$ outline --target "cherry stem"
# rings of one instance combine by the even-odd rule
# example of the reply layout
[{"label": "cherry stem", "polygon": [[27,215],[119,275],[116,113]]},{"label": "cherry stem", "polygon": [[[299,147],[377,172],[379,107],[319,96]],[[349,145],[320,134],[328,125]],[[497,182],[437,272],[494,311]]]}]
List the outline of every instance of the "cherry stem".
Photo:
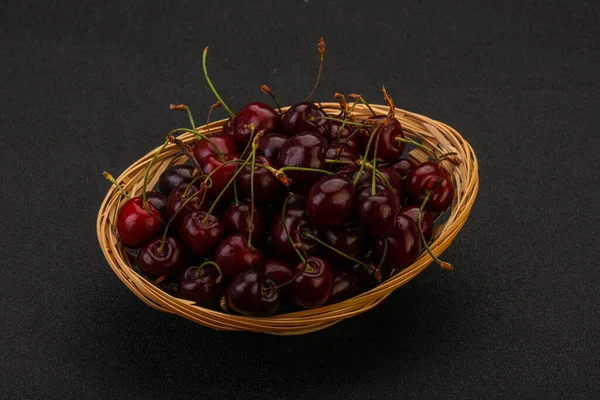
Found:
[{"label": "cherry stem", "polygon": [[222,99],[216,90],[209,77],[207,69],[207,65],[206,61],[207,57],[208,47],[204,48],[202,59],[204,74],[206,80],[211,90],[217,99],[221,104],[226,111],[228,113],[232,120],[235,118],[235,115]]},{"label": "cherry stem", "polygon": [[183,104],[174,105],[176,104],[170,104],[170,110],[183,110],[187,111],[187,114],[191,125],[193,129],[196,129],[195,123],[190,109],[187,105]]},{"label": "cherry stem", "polygon": [[378,278],[376,275],[376,277],[380,282],[381,280],[381,270],[384,262],[387,256],[388,246],[388,240],[387,238],[383,238],[384,247],[382,256],[377,269],[377,273],[379,276]]},{"label": "cherry stem", "polygon": [[267,85],[262,85],[261,90],[262,92],[267,94],[273,98],[275,102],[278,109],[278,113],[281,114],[282,114],[281,106],[277,98],[271,90]]},{"label": "cherry stem", "polygon": [[378,125],[372,124],[373,125],[360,123],[358,122],[354,122],[343,119],[332,117],[325,117],[327,116],[319,117],[315,117],[313,116],[308,118],[310,120],[308,121],[313,121],[322,120],[322,119],[340,122],[344,123],[344,121],[346,125],[350,125],[364,127],[375,127]]},{"label": "cherry stem", "polygon": [[377,153],[379,141],[381,135],[377,135],[377,139],[375,141],[375,146],[373,160],[372,166],[373,170],[372,175],[371,194],[373,197],[376,193],[375,187],[376,183],[377,169],[376,170],[377,158]]},{"label": "cherry stem", "polygon": [[316,172],[323,173],[329,175],[333,175],[334,173],[330,171],[319,169],[302,167],[288,166],[287,167],[283,167],[278,170],[283,171],[297,171]]},{"label": "cherry stem", "polygon": [[122,194],[124,196],[128,199],[130,199],[130,197],[129,195],[123,188],[115,179],[109,172],[105,171],[104,170],[103,175],[109,182],[110,182],[118,188]]},{"label": "cherry stem", "polygon": [[241,161],[243,160],[235,159],[237,160],[232,160],[225,162],[217,167],[206,176],[200,176],[193,179],[187,186],[185,191],[184,192],[184,196],[187,196],[187,194],[193,184],[195,183],[200,179],[205,178],[205,184],[208,180],[209,181],[206,187],[209,188],[212,186],[212,175],[214,174],[223,167],[230,164],[243,162]]},{"label": "cherry stem", "polygon": [[360,103],[366,106],[372,114],[373,116],[377,116],[377,115],[371,107],[369,103],[359,94],[350,94],[349,97],[350,98],[354,100],[355,102],[354,104]]},{"label": "cherry stem", "polygon": [[219,274],[219,275],[215,281],[216,283],[220,283],[223,277],[223,274],[220,267],[216,262],[208,260],[201,264],[198,268],[195,275],[196,278],[199,278],[200,273],[201,269],[206,267],[209,266],[214,266],[217,270]]},{"label": "cherry stem", "polygon": [[201,140],[205,140],[209,142],[213,147],[220,161],[223,161],[223,155],[219,148],[205,135],[200,133],[196,130],[187,128],[178,128],[173,130],[169,133],[167,137],[181,132],[191,133],[198,137]]},{"label": "cherry stem", "polygon": [[[365,156],[368,155],[372,141],[375,136],[378,132],[380,125],[378,125],[374,130],[369,138],[365,151]],[[365,165],[365,162],[362,162],[360,168],[356,177],[353,183],[354,186],[356,186],[364,169]]]},{"label": "cherry stem", "polygon": [[287,187],[289,187],[291,183],[290,179],[286,176],[284,172],[280,170],[278,170],[268,165],[258,163],[255,165],[260,168],[264,168],[266,169],[274,175],[281,183]]},{"label": "cherry stem", "polygon": [[209,110],[207,116],[206,123],[205,127],[207,132],[210,130],[209,126],[212,113],[214,110],[222,105],[220,101],[218,101],[212,105]]},{"label": "cherry stem", "polygon": [[455,268],[449,263],[441,260],[435,256],[429,247],[423,233],[421,225],[423,208],[424,209],[426,204],[429,200],[431,196],[432,192],[431,191],[427,191],[419,210],[417,218],[417,224],[420,237],[423,244],[429,254],[432,258],[442,269],[448,270],[452,270]]},{"label": "cherry stem", "polygon": [[382,90],[384,95],[384,99],[388,104],[389,108],[388,119],[394,119],[395,117],[395,105],[394,105],[392,97],[388,94],[385,88],[386,87],[382,85]]},{"label": "cherry stem", "polygon": [[194,193],[188,198],[185,201],[174,213],[172,217],[169,220],[165,228],[162,238],[161,244],[158,249],[161,254],[163,253],[167,235],[172,222],[173,222],[182,209],[184,209],[190,201],[194,199],[198,194],[202,193],[202,199],[201,203],[203,203],[205,199],[206,193],[206,187],[204,186]]},{"label": "cherry stem", "polygon": [[396,137],[395,139],[396,141],[411,144],[426,151],[427,152],[433,157],[437,160],[439,161],[439,157],[436,155],[434,150],[412,139],[405,137]]},{"label": "cherry stem", "polygon": [[168,138],[165,142],[159,149],[155,154],[151,160],[146,170],[144,177],[143,185],[142,204],[143,208],[148,212],[148,210],[146,210],[146,205],[147,197],[146,193],[148,176],[151,169],[156,160],[160,154],[166,147],[169,143],[169,142]]},{"label": "cherry stem", "polygon": [[169,135],[167,138],[168,141],[175,144],[184,155],[192,162],[193,162],[197,170],[202,174],[202,170],[200,165],[196,159],[193,155],[193,150],[185,143],[179,139],[175,138],[173,135]]},{"label": "cherry stem", "polygon": [[261,136],[257,134],[257,137],[252,140],[252,150],[251,155],[252,159],[251,166],[251,184],[250,188],[251,192],[251,203],[250,224],[248,230],[248,239],[247,243],[248,247],[253,247],[251,241],[252,235],[255,227],[254,220],[254,210],[255,206],[254,201],[254,181],[256,158],[256,151],[258,146],[258,142],[257,138]]},{"label": "cherry stem", "polygon": [[282,207],[281,216],[281,222],[284,228],[288,240],[297,254],[300,259],[303,262],[305,270],[308,266],[308,263],[306,259],[298,249],[297,244],[294,242],[289,233],[286,222],[286,215],[287,205],[290,199],[293,194],[290,192],[284,203]]},{"label": "cherry stem", "polygon": [[323,65],[325,48],[325,42],[323,38],[320,38],[319,42],[318,43],[318,50],[320,54],[319,63],[319,68],[317,78],[314,86],[312,90],[304,100],[304,102],[308,101],[312,96],[316,90],[319,84],[323,69]]},{"label": "cherry stem", "polygon": [[364,266],[367,267],[369,266],[365,263],[341,251],[330,245],[311,233],[306,231],[302,231],[301,234],[303,237],[311,239],[327,248],[332,251],[354,262]]}]

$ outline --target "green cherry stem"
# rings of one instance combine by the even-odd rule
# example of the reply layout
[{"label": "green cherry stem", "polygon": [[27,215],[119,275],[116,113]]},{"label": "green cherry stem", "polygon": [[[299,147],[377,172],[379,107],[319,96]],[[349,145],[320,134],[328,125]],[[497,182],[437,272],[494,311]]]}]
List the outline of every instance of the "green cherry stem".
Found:
[{"label": "green cherry stem", "polygon": [[372,166],[373,171],[372,174],[371,194],[373,197],[376,193],[375,187],[377,174],[376,163],[377,165],[377,153],[379,141],[381,135],[377,135],[377,139],[375,141],[375,146],[373,159]]},{"label": "green cherry stem", "polygon": [[387,238],[383,238],[384,246],[383,253],[377,269],[377,272],[379,276],[378,278],[376,277],[380,282],[381,280],[381,270],[384,262],[387,256],[388,246],[388,240]]},{"label": "green cherry stem", "polygon": [[267,85],[262,85],[261,90],[262,92],[267,94],[273,98],[275,102],[278,109],[278,113],[281,114],[282,114],[281,106],[277,98],[271,90]]},{"label": "green cherry stem", "polygon": [[252,159],[251,166],[251,183],[250,187],[251,193],[251,202],[250,223],[248,229],[248,239],[247,243],[248,247],[253,247],[251,241],[252,235],[255,227],[254,222],[254,210],[255,206],[254,201],[254,181],[256,158],[256,152],[258,145],[258,139],[261,135],[257,135],[257,137],[252,140],[252,148],[251,155]]},{"label": "green cherry stem", "polygon": [[378,125],[372,124],[365,124],[357,122],[354,122],[338,118],[332,117],[328,117],[322,116],[324,117],[309,117],[309,120],[311,121],[324,120],[322,119],[344,123],[345,121],[347,126],[348,125],[363,127],[375,127]]},{"label": "green cherry stem", "polygon": [[215,281],[217,283],[221,282],[222,278],[223,278],[223,274],[220,267],[216,262],[208,260],[201,264],[198,268],[195,275],[196,278],[199,278],[199,276],[201,269],[206,267],[209,266],[214,266],[217,270],[219,274],[219,275]]},{"label": "green cherry stem", "polygon": [[429,254],[432,258],[442,269],[448,270],[452,270],[455,268],[449,263],[441,260],[435,256],[429,247],[425,238],[421,227],[422,215],[423,210],[426,204],[429,200],[431,196],[432,192],[428,190],[419,209],[417,220],[417,225],[420,237],[423,244]]},{"label": "green cherry stem", "polygon": [[300,171],[313,172],[317,172],[322,173],[328,175],[333,175],[334,173],[330,171],[319,169],[302,167],[288,166],[280,168],[280,171]]},{"label": "green cherry stem", "polygon": [[208,47],[205,47],[202,58],[203,68],[205,78],[211,90],[217,99],[221,104],[232,119],[234,119],[235,115],[222,99],[216,90],[212,82],[209,77],[207,69],[207,65],[206,61],[207,57]]},{"label": "green cherry stem", "polygon": [[[375,136],[378,132],[381,125],[377,125],[377,126],[372,133],[367,144],[365,151],[365,155],[368,155],[372,141]],[[362,162],[360,168],[356,177],[353,183],[354,186],[356,186],[364,169],[365,165],[365,162]]]},{"label": "green cherry stem", "polygon": [[154,155],[147,167],[144,177],[143,185],[142,204],[144,208],[145,209],[146,209],[146,205],[147,197],[146,193],[148,176],[151,169],[156,160],[169,143],[169,142],[168,138],[165,142]]},{"label": "green cherry stem", "polygon": [[369,266],[365,263],[341,251],[330,245],[311,233],[306,231],[302,231],[301,234],[303,237],[311,239],[327,248],[332,251],[354,262],[364,266],[367,267]]},{"label": "green cherry stem", "polygon": [[377,115],[371,107],[370,105],[361,95],[357,94],[350,94],[349,97],[350,98],[354,100],[355,100],[355,104],[360,103],[366,106],[372,114],[372,116],[377,116]]},{"label": "green cherry stem", "polygon": [[109,172],[105,171],[104,170],[103,175],[104,177],[115,186],[119,189],[123,196],[127,198],[127,199],[131,199],[129,195],[123,188],[115,179]]},{"label": "green cherry stem", "polygon": [[190,109],[187,105],[183,104],[177,104],[179,105],[171,104],[170,105],[170,110],[183,110],[187,111],[188,118],[190,122],[192,129],[196,129],[196,126]]}]

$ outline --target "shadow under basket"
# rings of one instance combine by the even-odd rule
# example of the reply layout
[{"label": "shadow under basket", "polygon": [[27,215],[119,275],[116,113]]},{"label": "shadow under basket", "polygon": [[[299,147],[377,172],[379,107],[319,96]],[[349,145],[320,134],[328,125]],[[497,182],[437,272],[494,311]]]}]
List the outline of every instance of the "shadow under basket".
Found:
[{"label": "shadow under basket", "polygon": [[[97,221],[97,233],[100,246],[112,270],[131,291],[148,305],[161,311],[173,313],[205,326],[219,330],[260,332],[278,335],[298,335],[320,330],[372,309],[398,288],[423,271],[433,261],[428,253],[424,251],[414,263],[371,290],[343,302],[318,308],[265,317],[250,317],[230,314],[197,306],[192,302],[172,296],[139,274],[130,264],[126,250],[120,246],[114,228],[118,210],[125,201],[118,189],[112,185],[99,210]],[[430,249],[438,257],[448,248],[467,220],[476,197],[479,185],[478,164],[474,151],[456,130],[442,123],[418,114],[396,109],[396,117],[401,123],[407,136],[420,141],[428,147],[437,147],[442,153],[455,152],[460,160],[459,166],[444,160],[440,165],[450,173],[455,187],[455,195],[452,205],[442,223],[436,224]],[[132,197],[141,194],[145,172],[158,147],[125,170],[117,180]],[[186,162],[174,144],[169,144],[158,157],[148,177],[148,188],[154,187],[163,171],[171,164]],[[225,120],[221,120],[199,128],[202,133],[216,133],[221,131]],[[420,163],[427,160],[427,154],[418,148],[410,152],[410,158]],[[358,105],[352,115],[359,120],[371,115],[366,107]],[[338,103],[321,103],[329,115],[339,112]],[[187,143],[193,143],[198,139],[190,132],[177,137]],[[389,110],[387,106],[371,105],[376,114],[387,114]]]}]

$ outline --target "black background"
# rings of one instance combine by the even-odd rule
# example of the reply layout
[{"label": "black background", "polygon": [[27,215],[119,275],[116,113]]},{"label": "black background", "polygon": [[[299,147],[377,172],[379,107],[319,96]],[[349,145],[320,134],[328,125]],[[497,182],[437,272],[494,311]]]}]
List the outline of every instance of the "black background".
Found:
[{"label": "black background", "polygon": [[[0,106],[2,211],[0,215],[0,325],[0,398],[274,398],[363,399],[408,398],[593,398],[600,393],[598,210],[600,31],[598,2],[456,2],[334,1],[298,0],[275,3],[265,1],[115,2],[99,5],[62,2],[0,2]],[[211,77],[233,110],[254,99],[266,99],[258,88],[268,83],[286,105],[303,98],[312,85],[317,67],[316,42],[321,35],[327,40],[325,72],[317,97],[329,101],[333,92],[358,92],[372,102],[383,103],[380,86],[384,83],[399,107],[441,120],[456,128],[474,146],[480,161],[481,190],[468,223],[444,257],[457,266],[450,274],[433,266],[368,313],[308,336],[284,338],[258,334],[217,332],[145,306],[114,276],[101,254],[95,234],[95,216],[109,185],[100,174],[107,169],[116,175],[162,141],[169,129],[186,124],[185,115],[168,112],[169,103],[187,103],[201,121],[213,99],[201,75],[201,51],[208,44]]]}]

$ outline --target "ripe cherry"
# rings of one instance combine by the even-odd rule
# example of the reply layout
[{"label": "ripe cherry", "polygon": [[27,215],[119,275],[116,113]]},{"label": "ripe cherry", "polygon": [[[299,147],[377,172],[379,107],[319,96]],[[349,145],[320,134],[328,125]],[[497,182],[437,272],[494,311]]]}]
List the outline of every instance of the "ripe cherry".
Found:
[{"label": "ripe cherry", "polygon": [[221,295],[222,297],[223,289],[220,280],[221,275],[214,265],[207,264],[203,266],[192,266],[187,268],[180,274],[177,287],[178,293],[182,298],[196,302],[198,306],[211,309],[218,309]]},{"label": "ripe cherry", "polygon": [[277,133],[272,133],[270,134],[264,135],[259,139],[258,144],[258,153],[266,157],[275,165],[278,161],[279,151],[284,142],[288,139],[288,135]]},{"label": "ripe cherry", "polygon": [[341,129],[343,122],[335,120],[332,121],[330,121],[331,125],[330,133],[327,135],[327,139],[330,144],[344,145],[344,149],[348,149],[351,153],[356,154],[359,152],[358,136],[354,134],[354,137],[350,138],[355,130],[348,124],[346,124],[343,129]]},{"label": "ripe cherry", "polygon": [[358,280],[359,284],[364,291],[369,290],[377,286],[381,281],[381,276],[380,272],[378,268],[378,262],[375,262],[372,257],[368,257],[364,259],[363,258],[363,262],[354,264],[352,268]]},{"label": "ripe cherry", "polygon": [[373,134],[380,136],[374,138],[368,153],[367,158],[372,159],[374,155],[376,141],[378,140],[377,151],[377,157],[388,163],[393,163],[402,156],[405,148],[405,143],[396,140],[397,137],[403,138],[405,137],[400,122],[393,118],[384,125],[380,125],[379,128],[374,128],[364,129],[358,139],[361,140],[362,150],[365,151],[369,136]]},{"label": "ripe cherry", "polygon": [[[197,211],[207,211],[209,202],[204,193],[198,193],[200,187],[194,184],[182,183],[170,192],[167,202],[167,209],[168,217],[171,218],[175,217],[172,224],[177,229],[185,216],[190,213]],[[187,200],[187,204],[183,205]]]},{"label": "ripe cherry", "polygon": [[[365,242],[363,233],[355,228],[345,228],[335,227],[333,228],[324,229],[319,231],[319,237],[325,242],[345,254],[356,259],[361,253]],[[346,257],[341,256],[340,254],[327,248],[323,248],[323,256],[333,265],[351,265],[354,263]]]},{"label": "ripe cherry", "polygon": [[264,130],[266,134],[275,132],[279,130],[280,122],[280,118],[276,111],[270,106],[261,102],[253,102],[246,105],[240,109],[233,120],[233,134],[236,141],[240,146],[245,146],[251,138],[252,132],[250,125],[254,126],[254,132],[258,132]]},{"label": "ripe cherry", "polygon": [[425,162],[414,168],[405,180],[405,189],[411,201],[420,204],[428,191],[432,192],[431,196],[426,204],[426,208],[432,212],[443,211],[451,204],[454,197],[454,189],[452,181],[447,172],[435,162]]},{"label": "ripe cherry", "polygon": [[219,266],[222,272],[225,277],[232,277],[240,273],[253,268],[259,268],[262,264],[262,253],[257,249],[248,245],[246,238],[239,234],[235,234],[226,238],[220,243],[215,252],[214,260]]},{"label": "ripe cherry", "polygon": [[201,138],[194,146],[193,150],[193,154],[198,163],[201,163],[204,158],[209,155],[217,156],[217,153],[214,147],[215,145],[222,154],[237,154],[239,150],[235,141],[231,135],[223,134],[215,134],[209,136],[210,141]]},{"label": "ripe cherry", "polygon": [[[383,167],[381,168],[377,168],[378,172],[385,177],[392,186],[401,204],[404,202],[404,185],[402,177],[398,173],[398,172],[393,169],[389,167]],[[378,175],[378,182],[384,183],[383,179]],[[385,184],[387,187],[387,182]]]},{"label": "ripe cherry", "polygon": [[180,237],[189,250],[199,257],[203,257],[211,255],[214,250],[221,241],[224,235],[224,227],[219,219],[212,215],[207,218],[207,213],[202,211],[196,211],[186,215],[181,222],[179,230]]},{"label": "ripe cherry", "polygon": [[[431,213],[427,209],[423,209],[421,220],[421,228],[426,241],[428,241],[431,239],[433,230],[433,221]],[[400,214],[408,217],[412,219],[416,224],[418,220],[418,216],[420,205],[407,205],[401,209]]]},{"label": "ripe cherry", "polygon": [[394,191],[386,186],[380,185],[375,185],[375,195],[373,195],[370,187],[365,188],[359,193],[358,210],[358,214],[361,227],[367,232],[378,237],[385,237],[391,235],[394,230],[396,218],[400,206],[398,198]]},{"label": "ripe cherry", "polygon": [[[237,154],[223,154],[223,162],[215,155],[208,155],[202,160],[201,164],[204,174],[208,175],[218,168],[220,169],[211,176],[212,184],[208,190],[207,195],[209,199],[214,200],[223,190],[235,173],[237,163],[226,163],[229,161],[240,159]],[[224,194],[223,197],[224,200],[229,200],[233,199],[233,190],[231,185]]]},{"label": "ripe cherry", "polygon": [[356,275],[353,270],[349,270],[341,268],[333,268],[333,285],[329,303],[338,303],[356,296],[360,293],[360,289]]},{"label": "ripe cherry", "polygon": [[329,137],[331,126],[331,122],[324,117],[327,117],[326,113],[313,103],[303,102],[294,105],[287,110],[282,119],[282,128],[283,132],[290,136],[291,136],[303,133],[313,133],[322,136]]},{"label": "ripe cherry", "polygon": [[[327,142],[323,137],[313,133],[300,133],[290,138],[284,143],[280,149],[278,161],[279,167],[296,167],[314,169],[322,169],[325,165],[325,155],[327,147]],[[292,179],[292,183],[302,185],[311,184],[322,176],[322,173],[302,170],[286,170],[285,174]]]},{"label": "ripe cherry", "polygon": [[[325,157],[329,160],[336,160],[348,162],[355,162],[358,158],[356,154],[351,151],[351,149],[341,144],[330,143],[327,147]],[[333,170],[339,168],[340,164],[332,163],[328,165],[328,169]]]},{"label": "ripe cherry", "polygon": [[228,285],[225,291],[225,297],[227,305],[233,310],[241,314],[249,316],[268,316],[275,312],[279,304],[280,297],[279,292],[274,281],[263,273],[252,270],[248,270],[235,276]]},{"label": "ripe cherry", "polygon": [[[284,186],[271,171],[269,171],[266,167],[255,165],[254,170],[254,199],[255,203],[262,204],[272,203],[275,198],[279,197],[284,188]],[[239,174],[236,179],[240,191],[245,198],[250,199],[251,196],[252,166],[246,165]],[[274,164],[265,156],[261,155],[256,157],[256,164],[262,164],[273,168]]]},{"label": "ripe cherry", "polygon": [[306,214],[313,225],[323,227],[331,227],[340,225],[353,213],[355,204],[355,189],[353,183],[347,178],[341,175],[329,175],[321,178],[313,185],[309,192],[307,197]]},{"label": "ripe cherry", "polygon": [[[307,231],[316,236],[316,232],[314,228],[310,227],[305,212],[301,209],[287,207],[285,214],[285,223],[290,236],[294,243],[300,243],[302,250],[309,255],[313,254],[318,250],[319,244],[310,239],[305,237],[301,232]],[[275,247],[279,255],[286,259],[296,259],[297,255],[289,240],[282,222],[282,217],[281,213],[277,213],[273,218],[272,227],[272,234]]]},{"label": "ripe cherry", "polygon": [[164,242],[161,237],[154,239],[145,245],[140,251],[138,255],[138,266],[140,270],[153,279],[161,277],[169,277],[177,273],[184,264],[186,260],[184,245],[176,238],[172,236],[166,236]]},{"label": "ripe cherry", "polygon": [[194,169],[192,166],[185,164],[181,164],[177,165],[172,165],[168,167],[161,175],[159,179],[158,185],[161,192],[168,196],[173,189],[183,183],[187,183],[191,182],[194,177]]},{"label": "ripe cherry", "polygon": [[122,206],[118,213],[117,220],[117,226],[120,242],[126,247],[134,249],[142,247],[158,234],[163,226],[162,217],[159,212],[149,201],[144,208],[142,197],[138,196],[130,199]]},{"label": "ripe cherry", "polygon": [[416,164],[411,160],[407,158],[401,158],[394,164],[390,166],[393,169],[400,175],[402,179],[406,178],[412,171],[416,166]]},{"label": "ripe cherry", "polygon": [[[393,235],[380,240],[376,243],[375,252],[378,258],[382,258],[385,252],[384,265],[390,268],[394,268],[399,269],[407,267],[415,261],[419,254],[421,249],[421,242],[419,237],[418,228],[415,222],[410,218],[404,215],[398,215]],[[387,251],[385,251],[385,246],[384,240],[387,240]]]},{"label": "ripe cherry", "polygon": [[[282,259],[278,258],[268,258],[264,263],[263,271],[269,278],[273,279],[278,286],[283,285],[293,279],[293,270],[291,266],[286,262]],[[290,290],[289,285],[285,285],[279,289],[282,302],[290,299]]]},{"label": "ripe cherry", "polygon": [[330,296],[333,285],[333,275],[329,263],[322,257],[311,256],[306,259],[306,268],[304,260],[296,265],[294,275],[298,277],[290,284],[292,299],[297,305],[303,308],[314,308],[319,307],[326,303]]},{"label": "ripe cherry", "polygon": [[[241,201],[238,206],[234,203],[227,207],[223,216],[223,221],[225,228],[226,235],[240,234],[247,239],[250,231],[251,220],[250,218],[251,208],[250,201]],[[254,225],[251,242],[256,245],[260,240],[264,231],[264,217],[262,211],[255,206],[253,218]]]}]

